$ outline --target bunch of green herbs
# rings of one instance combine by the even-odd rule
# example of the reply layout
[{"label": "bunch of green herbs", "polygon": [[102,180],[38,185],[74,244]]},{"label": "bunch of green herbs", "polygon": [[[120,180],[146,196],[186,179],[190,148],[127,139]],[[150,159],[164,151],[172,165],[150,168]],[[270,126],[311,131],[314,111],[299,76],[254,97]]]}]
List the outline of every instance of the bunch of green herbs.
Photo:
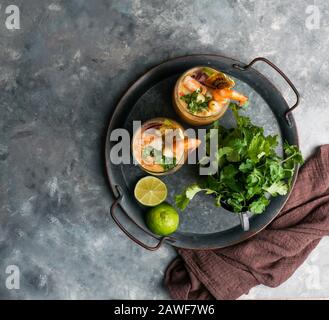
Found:
[{"label": "bunch of green herbs", "polygon": [[183,211],[198,192],[203,192],[215,198],[215,205],[219,206],[223,205],[230,210],[237,213],[247,212],[248,211],[254,214],[259,214],[263,213],[270,202],[271,197],[286,195],[290,189],[292,179],[296,165],[303,163],[302,155],[296,146],[290,145],[284,142],[284,157],[277,156],[276,149],[278,145],[278,136],[264,135],[264,129],[260,127],[253,125],[248,117],[242,116],[238,113],[239,107],[235,104],[230,105],[236,121],[236,127],[228,129],[216,122],[213,125],[214,130],[209,131],[207,137],[207,148],[209,153],[209,141],[211,133],[215,132],[218,136],[219,146],[215,157],[218,170],[216,174],[202,177],[200,181],[186,188],[182,194],[176,196],[176,205]]}]

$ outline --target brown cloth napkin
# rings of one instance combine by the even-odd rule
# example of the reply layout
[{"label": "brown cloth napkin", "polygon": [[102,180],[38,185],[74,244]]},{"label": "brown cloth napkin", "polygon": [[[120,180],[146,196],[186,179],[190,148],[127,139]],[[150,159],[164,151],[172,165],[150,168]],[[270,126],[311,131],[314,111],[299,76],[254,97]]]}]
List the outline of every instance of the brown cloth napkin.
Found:
[{"label": "brown cloth napkin", "polygon": [[296,184],[288,201],[276,219],[265,229],[250,239],[240,244],[223,249],[203,251],[198,251],[182,249],[178,250],[180,257],[173,261],[166,271],[165,283],[169,290],[171,297],[175,299],[235,299],[248,292],[255,286],[261,284],[271,287],[276,287],[288,279],[303,262],[324,236],[329,235],[329,144],[319,148],[301,169]]}]

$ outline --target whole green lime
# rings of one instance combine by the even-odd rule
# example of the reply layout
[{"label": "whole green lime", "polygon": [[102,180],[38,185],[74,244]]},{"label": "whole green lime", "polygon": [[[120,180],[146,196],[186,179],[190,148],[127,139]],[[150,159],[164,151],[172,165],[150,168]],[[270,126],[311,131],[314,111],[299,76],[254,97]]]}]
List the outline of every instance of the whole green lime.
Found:
[{"label": "whole green lime", "polygon": [[177,211],[168,203],[164,202],[156,206],[149,210],[146,214],[146,223],[149,229],[154,233],[161,236],[166,236],[171,234],[176,231],[179,225],[179,215]]}]

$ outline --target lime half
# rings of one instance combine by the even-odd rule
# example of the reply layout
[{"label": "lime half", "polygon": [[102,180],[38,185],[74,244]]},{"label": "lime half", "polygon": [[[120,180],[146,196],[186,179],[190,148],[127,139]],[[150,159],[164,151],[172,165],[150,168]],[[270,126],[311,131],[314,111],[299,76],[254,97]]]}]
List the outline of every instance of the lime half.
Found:
[{"label": "lime half", "polygon": [[150,207],[155,206],[161,203],[166,200],[167,196],[167,188],[165,184],[159,179],[155,177],[151,176],[146,176],[138,181],[135,187],[134,191],[134,195],[137,200],[142,204]]},{"label": "lime half", "polygon": [[171,234],[176,231],[179,225],[179,215],[175,209],[169,204],[164,202],[155,207],[151,208],[146,214],[146,223],[149,229],[154,233],[161,236],[166,236]]}]

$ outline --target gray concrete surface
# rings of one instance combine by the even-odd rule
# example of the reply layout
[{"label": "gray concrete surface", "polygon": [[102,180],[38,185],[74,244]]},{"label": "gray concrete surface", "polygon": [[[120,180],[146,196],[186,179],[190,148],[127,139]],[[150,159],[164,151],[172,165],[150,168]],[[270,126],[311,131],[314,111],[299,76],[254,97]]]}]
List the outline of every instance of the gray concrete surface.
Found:
[{"label": "gray concrete surface", "polygon": [[[329,4],[326,0],[274,1],[214,0],[192,1],[100,1],[74,0],[70,1],[2,0],[0,7],[0,298],[9,299],[120,299],[148,299],[169,298],[162,282],[165,268],[175,255],[173,248],[166,247],[155,253],[144,251],[128,240],[106,217],[107,209],[112,201],[103,170],[102,153],[103,139],[110,114],[117,100],[131,82],[150,67],[168,58],[191,53],[219,53],[247,62],[257,56],[265,56],[277,63],[291,78],[302,94],[301,106],[295,113],[300,135],[301,148],[306,158],[319,145],[329,142],[328,74]],[[324,239],[303,265],[286,283],[275,289],[260,287],[254,288],[246,298],[329,298],[329,239]],[[19,5],[21,15],[21,30],[7,30],[5,7],[10,4]],[[17,265],[21,271],[20,290],[8,290],[5,285],[6,275],[5,270],[8,265]],[[259,65],[258,69],[274,80],[291,103],[294,97],[283,81],[267,68]],[[310,5],[316,5],[321,13],[319,29],[310,29],[309,23]]]}]

